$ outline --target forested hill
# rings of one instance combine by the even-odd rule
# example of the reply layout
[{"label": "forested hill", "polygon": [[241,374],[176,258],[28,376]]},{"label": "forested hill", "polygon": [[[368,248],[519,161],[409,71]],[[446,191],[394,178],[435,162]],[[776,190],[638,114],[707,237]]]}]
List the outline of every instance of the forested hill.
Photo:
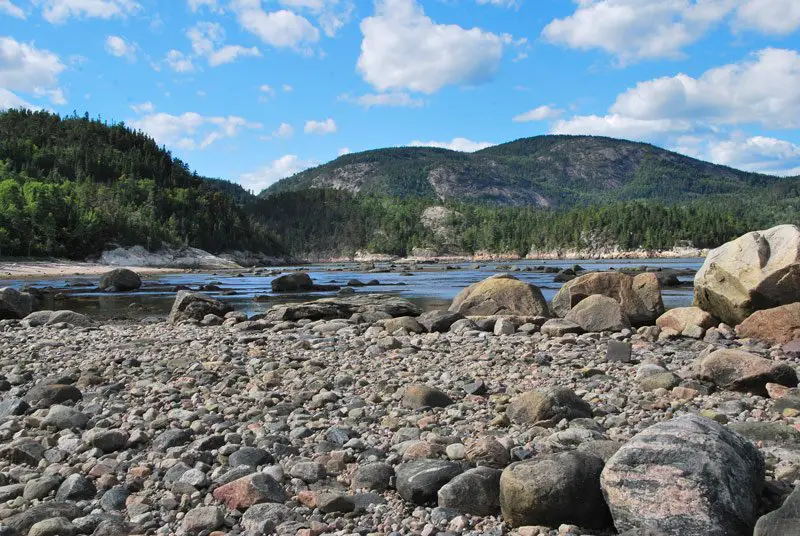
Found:
[{"label": "forested hill", "polygon": [[274,254],[282,250],[270,233],[248,215],[243,205],[253,198],[239,186],[225,181],[205,179],[192,173],[187,165],[156,144],[152,139],[121,124],[112,124],[77,116],[62,118],[51,113],[11,110],[0,114],[0,255],[58,255],[81,258],[117,245],[142,245],[150,247],[189,245],[215,252],[232,249],[244,249]]},{"label": "forested hill", "polygon": [[767,188],[796,188],[799,181],[745,172],[691,158],[647,144],[603,137],[550,135],[523,139],[488,148],[471,154],[435,148],[415,147],[381,149],[345,155],[331,162],[283,180],[261,193],[262,197],[289,191],[299,191],[312,188],[327,188],[376,195],[428,198],[454,202],[476,202],[511,206],[568,207],[583,204],[643,199],[670,202],[690,200],[713,194],[759,192]]}]

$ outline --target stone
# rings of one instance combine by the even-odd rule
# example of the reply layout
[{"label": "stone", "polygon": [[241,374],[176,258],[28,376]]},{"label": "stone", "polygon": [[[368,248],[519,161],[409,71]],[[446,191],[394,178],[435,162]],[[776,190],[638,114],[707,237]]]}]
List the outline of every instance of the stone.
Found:
[{"label": "stone", "polygon": [[506,414],[511,421],[518,424],[537,425],[547,422],[554,423],[564,419],[572,419],[592,416],[591,408],[587,402],[575,394],[572,390],[562,387],[554,387],[549,389],[526,392],[518,396],[511,401],[506,410]]},{"label": "stone", "polygon": [[61,478],[53,476],[44,476],[39,478],[30,480],[25,483],[25,487],[23,493],[23,497],[28,500],[43,499],[58,488],[61,483]]},{"label": "stone", "polygon": [[478,466],[483,466],[501,469],[510,463],[510,456],[505,446],[495,439],[491,437],[487,437],[469,442],[465,451],[465,458],[470,462]]},{"label": "stone", "polygon": [[83,434],[83,440],[87,443],[99,449],[104,453],[110,453],[124,449],[128,441],[128,435],[123,431],[115,429],[110,429],[94,428]]},{"label": "stone", "polygon": [[213,497],[227,506],[230,510],[243,510],[255,504],[266,502],[282,503],[286,498],[286,493],[282,486],[270,476],[262,473],[254,473],[216,488],[213,492]]},{"label": "stone", "polygon": [[77,527],[69,520],[63,517],[56,517],[37,522],[32,526],[28,532],[28,536],[73,536],[77,534]]},{"label": "stone", "polygon": [[323,513],[343,513],[352,512],[355,508],[355,503],[352,498],[342,493],[328,491],[317,494],[316,499],[316,507]]},{"label": "stone", "polygon": [[727,425],[730,429],[751,441],[755,441],[763,443],[766,445],[777,445],[795,449],[800,448],[800,430],[786,425],[779,422],[737,422]]},{"label": "stone", "polygon": [[180,429],[169,429],[157,436],[153,441],[153,448],[158,451],[164,452],[170,448],[185,445],[191,440],[191,435],[188,431]]},{"label": "stone", "polygon": [[437,332],[446,333],[456,321],[464,319],[464,317],[461,313],[449,311],[439,311],[435,310],[424,313],[417,318],[417,320],[427,331],[432,333]]},{"label": "stone", "polygon": [[541,327],[541,332],[542,334],[554,337],[560,337],[569,334],[579,334],[583,333],[583,329],[579,325],[572,321],[560,318],[554,318],[546,321]]},{"label": "stone", "polygon": [[0,288],[0,320],[7,319],[23,319],[39,308],[38,302],[32,294],[25,292],[20,292],[12,287]]},{"label": "stone", "polygon": [[665,389],[670,390],[680,384],[681,379],[678,376],[671,372],[662,373],[651,375],[644,378],[638,383],[642,391],[654,391],[657,389]]},{"label": "stone", "polygon": [[70,429],[81,429],[86,427],[89,419],[85,414],[71,407],[56,404],[50,407],[46,416],[42,421],[42,425],[46,427],[53,426],[59,430]]},{"label": "stone", "polygon": [[636,435],[609,459],[601,475],[601,484],[618,532],[648,527],[661,530],[669,534],[699,534],[715,536],[750,533],[756,520],[760,493],[763,485],[765,465],[762,455],[752,443],[717,422],[695,415],[687,415],[653,425]]},{"label": "stone", "polygon": [[427,330],[414,318],[409,316],[404,316],[402,317],[394,318],[386,320],[383,325],[387,332],[392,333],[398,330],[403,329],[411,333],[423,333]]},{"label": "stone", "polygon": [[102,509],[107,512],[116,512],[125,510],[127,500],[131,493],[124,486],[116,486],[109,489],[101,496],[100,504]]},{"label": "stone", "polygon": [[612,526],[612,519],[600,488],[600,477],[604,462],[599,458],[583,452],[573,451],[549,455],[539,455],[531,460],[512,464],[503,471],[500,481],[500,504],[504,520],[511,526],[541,525],[555,527],[567,523],[593,529],[606,529]]},{"label": "stone", "polygon": [[437,494],[439,507],[448,508],[458,511],[459,513],[478,516],[487,516],[494,515],[501,509],[499,500],[501,471],[490,467],[478,467],[462,473],[440,488]]},{"label": "stone", "polygon": [[271,287],[273,292],[307,291],[313,289],[313,282],[308,273],[302,272],[296,272],[294,273],[282,275],[272,280]]},{"label": "stone", "polygon": [[130,269],[120,268],[108,272],[103,275],[99,284],[99,290],[109,292],[125,292],[137,290],[141,287],[142,283],[140,276]]},{"label": "stone", "polygon": [[566,317],[570,310],[583,300],[592,295],[602,295],[613,299],[619,303],[624,314],[632,326],[636,327],[653,324],[658,317],[664,313],[664,307],[661,294],[661,288],[658,279],[654,273],[643,273],[634,277],[618,272],[596,272],[580,276],[564,284],[552,301],[553,312],[560,317]]},{"label": "stone", "polygon": [[404,406],[413,409],[425,407],[445,407],[453,404],[453,401],[448,395],[437,389],[424,384],[410,384],[404,390],[402,402]]},{"label": "stone", "polygon": [[390,488],[391,481],[395,474],[394,468],[386,463],[377,462],[358,466],[351,480],[351,488],[356,489],[363,489],[373,491],[384,491]]},{"label": "stone", "polygon": [[73,474],[66,477],[58,489],[55,497],[56,501],[75,501],[94,498],[97,492],[96,488],[92,481],[80,474]]},{"label": "stone", "polygon": [[8,460],[12,463],[36,466],[44,456],[45,449],[40,442],[35,439],[26,437],[22,437],[0,446],[0,458]]},{"label": "stone", "polygon": [[407,300],[393,295],[383,294],[365,294],[359,295],[321,299],[300,304],[285,304],[274,307],[267,312],[267,319],[277,321],[349,319],[355,314],[373,314],[388,315],[393,318],[405,316],[417,317],[422,311],[418,306]]},{"label": "stone", "polygon": [[261,448],[251,447],[244,446],[230,455],[228,459],[228,463],[231,467],[248,466],[253,468],[274,462],[273,456],[267,451]]},{"label": "stone", "polygon": [[272,534],[277,526],[286,521],[293,518],[293,513],[291,509],[282,504],[272,503],[262,503],[251,506],[241,517],[241,525],[248,534]]},{"label": "stone", "polygon": [[25,394],[24,399],[34,407],[46,408],[56,404],[59,404],[70,401],[77,401],[82,399],[82,394],[78,388],[72,385],[55,383],[39,383],[33,387]]},{"label": "stone", "polygon": [[632,347],[630,343],[621,341],[611,340],[607,343],[606,357],[606,361],[610,362],[631,363]]},{"label": "stone", "polygon": [[325,468],[322,464],[312,461],[298,461],[291,466],[288,472],[293,478],[298,478],[307,483],[314,483],[323,480],[327,477],[327,472]]},{"label": "stone", "polygon": [[512,335],[515,333],[516,329],[515,325],[509,320],[503,318],[499,318],[495,324],[494,329],[494,333],[496,336],[505,335]]},{"label": "stone", "polygon": [[218,507],[212,506],[205,506],[201,507],[197,507],[187,512],[182,521],[182,529],[188,534],[195,535],[205,531],[212,531],[223,526],[224,522],[224,514]]},{"label": "stone", "polygon": [[688,326],[698,326],[705,330],[715,327],[718,323],[711,314],[697,307],[681,307],[668,310],[656,320],[656,326],[662,329],[671,329],[681,334]]},{"label": "stone", "polygon": [[796,536],[800,527],[800,487],[796,487],[792,493],[787,497],[781,507],[759,518],[753,532],[753,536]]},{"label": "stone", "polygon": [[738,336],[742,338],[753,338],[767,341],[773,344],[784,345],[800,338],[800,303],[792,303],[773,308],[756,311],[735,328]]},{"label": "stone", "polygon": [[211,314],[217,316],[223,317],[229,312],[233,310],[231,306],[225,303],[198,292],[194,292],[185,290],[181,290],[177,294],[168,318],[169,322],[173,324],[192,319],[199,322],[207,315]]},{"label": "stone", "polygon": [[20,534],[27,534],[37,522],[60,517],[72,520],[84,514],[79,507],[72,503],[58,502],[49,502],[29,507],[24,511],[3,519],[2,524],[14,530]]},{"label": "stone", "polygon": [[697,368],[698,374],[701,378],[709,380],[719,387],[734,391],[749,392],[763,396],[767,396],[766,383],[775,383],[789,387],[796,387],[798,383],[797,375],[794,369],[786,364],[769,360],[741,350],[721,349],[713,352],[700,361]]},{"label": "stone", "polygon": [[465,470],[460,463],[442,460],[420,459],[398,465],[396,471],[396,487],[398,492],[406,501],[419,505],[425,505],[436,501],[438,492],[442,487]]},{"label": "stone", "polygon": [[40,311],[35,311],[24,317],[21,324],[26,327],[37,327],[44,326],[50,319],[54,313],[54,311],[48,310],[42,310]]},{"label": "stone", "polygon": [[536,286],[522,281],[510,275],[500,274],[471,285],[460,292],[453,301],[449,310],[460,313],[465,316],[519,315],[524,316],[550,316],[549,309],[540,289]]},{"label": "stone", "polygon": [[565,319],[578,324],[585,332],[601,332],[606,331],[617,332],[631,327],[629,320],[622,310],[620,303],[612,298],[600,295],[591,295],[582,300],[568,311]]},{"label": "stone", "polygon": [[16,416],[25,414],[31,406],[24,400],[16,397],[7,397],[0,401],[0,420],[10,416]]}]

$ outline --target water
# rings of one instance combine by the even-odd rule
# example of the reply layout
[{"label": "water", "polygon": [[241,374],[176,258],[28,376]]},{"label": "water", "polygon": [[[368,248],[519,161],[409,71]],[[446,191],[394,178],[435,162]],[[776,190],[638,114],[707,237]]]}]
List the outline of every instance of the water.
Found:
[{"label": "water", "polygon": [[[202,285],[214,284],[220,287],[221,291],[203,291],[207,294],[224,300],[239,310],[251,314],[262,312],[279,303],[306,301],[335,295],[336,291],[295,294],[275,294],[271,292],[271,276],[232,272],[168,274],[143,278],[143,287],[134,293],[103,293],[96,290],[98,276],[84,276],[45,280],[0,280],[0,287],[8,286],[19,287],[28,284],[37,287],[51,287],[55,295],[41,304],[48,309],[68,309],[99,318],[137,318],[153,315],[166,315],[174,301],[175,287],[181,285],[196,290]],[[360,293],[389,293],[409,299],[427,310],[446,307],[460,290],[473,283],[507,270],[497,269],[505,264],[492,262],[475,269],[475,263],[450,264],[458,269],[446,269],[445,265],[418,265],[410,275],[397,272],[383,273],[366,273],[358,270],[358,264],[316,265],[297,267],[309,272],[315,283],[321,285],[345,285],[350,279],[358,279],[364,282],[375,279],[382,284],[355,289]],[[578,264],[589,271],[647,267],[686,271],[679,275],[681,286],[663,289],[663,299],[667,308],[691,305],[693,272],[701,267],[702,259],[639,259],[635,260],[585,260],[551,261],[529,260],[513,262],[511,266],[523,269],[513,274],[520,279],[538,285],[549,302],[563,284],[553,282],[555,274],[539,272],[524,271],[526,267],[545,266],[565,268]],[[293,269],[284,267],[274,269],[285,273]]]}]

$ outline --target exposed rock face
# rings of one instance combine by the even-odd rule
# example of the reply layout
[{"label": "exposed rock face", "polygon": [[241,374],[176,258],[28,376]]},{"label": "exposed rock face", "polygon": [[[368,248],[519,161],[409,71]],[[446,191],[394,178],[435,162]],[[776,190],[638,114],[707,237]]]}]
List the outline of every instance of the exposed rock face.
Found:
[{"label": "exposed rock face", "polygon": [[516,315],[529,316],[550,316],[547,304],[540,290],[537,286],[523,282],[510,275],[500,274],[474,284],[461,291],[456,297],[450,307],[450,311],[455,311],[467,316]]},{"label": "exposed rock face", "polygon": [[570,310],[565,319],[576,323],[586,332],[599,332],[608,331],[617,332],[631,327],[629,320],[623,312],[620,304],[612,298],[600,295],[592,295],[583,300]]},{"label": "exposed rock face", "polygon": [[38,303],[34,296],[26,292],[20,292],[13,288],[8,287],[0,289],[0,320],[5,319],[22,319],[38,309]]},{"label": "exposed rock face", "polygon": [[661,288],[657,277],[652,273],[645,273],[639,274],[634,277],[625,274],[614,272],[598,272],[586,274],[566,283],[559,291],[553,299],[552,306],[553,312],[560,317],[565,317],[573,307],[591,295],[600,295],[612,298],[620,304],[623,312],[633,326],[650,325],[665,311],[661,295]]},{"label": "exposed rock face", "polygon": [[712,315],[705,311],[697,307],[682,307],[668,310],[656,320],[656,325],[662,329],[672,329],[679,333],[683,332],[688,326],[697,326],[705,330],[715,326],[717,323]]},{"label": "exposed rock face", "polygon": [[695,304],[730,325],[739,324],[756,311],[800,301],[800,228],[793,225],[781,225],[767,230],[750,232],[709,252],[703,265],[695,276]]},{"label": "exposed rock face", "polygon": [[307,303],[282,305],[274,307],[268,312],[268,317],[273,320],[284,321],[292,321],[304,319],[315,320],[349,318],[356,313],[382,312],[394,317],[410,316],[415,317],[421,314],[420,308],[407,300],[395,296],[379,294],[371,294],[369,295],[343,296],[332,298],[325,298]]},{"label": "exposed rock face", "polygon": [[115,269],[103,275],[100,281],[99,288],[104,291],[111,292],[125,292],[137,290],[141,287],[142,282],[140,276],[131,270],[123,268]]},{"label": "exposed rock face", "polygon": [[169,323],[175,323],[186,320],[193,319],[200,321],[208,314],[212,314],[216,316],[222,317],[233,309],[229,305],[201,293],[182,290],[177,293],[169,317]]},{"label": "exposed rock face", "polygon": [[294,272],[296,273],[286,274],[275,278],[271,283],[272,290],[275,292],[285,292],[292,291],[311,290],[314,285],[310,276],[304,272]]},{"label": "exposed rock face", "polygon": [[759,495],[764,479],[764,459],[754,444],[714,421],[693,414],[657,424],[636,435],[609,459],[601,475],[601,485],[618,531],[647,528],[660,530],[667,534],[697,534],[722,536],[750,534],[756,519]]},{"label": "exposed rock face", "polygon": [[592,415],[590,406],[586,401],[579,397],[571,389],[560,387],[555,387],[541,391],[532,391],[524,393],[513,399],[506,410],[506,414],[512,422],[531,425],[549,421],[558,421],[564,418],[569,419],[588,417]]},{"label": "exposed rock face", "polygon": [[567,523],[593,529],[605,529],[612,525],[611,517],[600,488],[600,477],[604,462],[598,457],[582,452],[573,451],[558,454],[537,456],[533,460],[512,464],[503,471],[500,481],[500,503],[504,520],[512,526],[539,525],[554,527]]},{"label": "exposed rock face", "polygon": [[743,338],[753,338],[765,340],[775,344],[785,344],[800,339],[800,303],[793,303],[773,308],[757,311],[736,327],[737,334]]},{"label": "exposed rock face", "polygon": [[767,396],[766,383],[774,383],[791,387],[797,386],[798,380],[796,373],[793,368],[786,364],[775,362],[741,350],[723,349],[711,353],[700,361],[697,368],[698,375],[702,378],[710,380],[723,389],[746,392]]}]

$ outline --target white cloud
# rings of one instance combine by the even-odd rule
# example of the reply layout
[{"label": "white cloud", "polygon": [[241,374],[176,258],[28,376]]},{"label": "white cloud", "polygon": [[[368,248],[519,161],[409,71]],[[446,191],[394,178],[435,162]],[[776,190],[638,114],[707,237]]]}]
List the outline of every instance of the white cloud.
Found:
[{"label": "white cloud", "polygon": [[150,135],[160,144],[185,150],[205,149],[217,141],[223,139],[236,137],[242,129],[258,129],[262,127],[259,123],[250,122],[241,117],[235,116],[218,117],[210,116],[203,116],[194,112],[188,112],[178,116],[165,113],[152,113],[128,122],[131,127],[142,131]]},{"label": "white cloud", "polygon": [[139,104],[135,104],[130,106],[131,109],[138,114],[148,114],[152,113],[155,109],[154,103],[147,101],[149,102],[144,102]]},{"label": "white cloud", "polygon": [[259,192],[267,187],[284,178],[289,177],[299,172],[314,166],[316,163],[312,161],[301,160],[297,155],[291,154],[287,154],[275,160],[269,164],[253,172],[241,175],[238,182],[247,189],[254,192]]},{"label": "white cloud", "polygon": [[677,120],[667,119],[653,120],[637,119],[614,114],[602,116],[593,115],[583,116],[576,116],[570,119],[556,121],[551,128],[551,133],[556,134],[587,135],[595,135],[637,140],[643,140],[654,141],[660,139],[663,135],[678,132],[687,132],[692,130],[692,123],[687,120]]},{"label": "white cloud", "polygon": [[251,47],[249,48],[238,45],[226,45],[213,53],[208,59],[209,65],[213,67],[233,62],[240,57],[260,57],[261,54],[257,47]]},{"label": "white cloud", "polygon": [[796,0],[744,0],[737,12],[735,24],[738,28],[755,30],[765,33],[783,35],[791,33],[800,27],[800,3]]},{"label": "white cloud", "polygon": [[780,128],[800,128],[800,53],[794,50],[774,49],[765,49],[757,52],[744,61],[708,70],[697,79],[684,74],[642,82],[619,96],[611,109],[612,113],[643,120],[680,118],[711,121],[718,124],[759,123],[767,127]]},{"label": "white cloud", "polygon": [[109,19],[115,17],[125,17],[139,10],[141,6],[133,0],[33,0],[35,5],[42,7],[44,18],[51,23],[64,23],[68,18],[79,17]]},{"label": "white cloud", "polygon": [[26,19],[26,15],[24,11],[19,7],[13,3],[9,0],[0,0],[0,14],[6,13],[4,14],[17,18],[22,19]]},{"label": "white cloud", "polygon": [[340,95],[339,100],[351,102],[368,109],[376,106],[395,107],[422,107],[426,102],[422,99],[412,97],[409,93],[403,92],[389,92],[387,93],[367,94],[359,96],[355,96],[348,94]]},{"label": "white cloud", "polygon": [[318,42],[320,37],[318,29],[306,18],[286,9],[270,12],[263,11],[261,0],[232,0],[231,8],[235,13],[241,27],[257,36],[265,43],[271,46],[307,50],[307,45]]},{"label": "white cloud", "polygon": [[292,86],[288,84],[284,84],[282,87],[283,91],[286,92],[291,92],[293,91],[293,87]]},{"label": "white cloud", "polygon": [[279,127],[272,133],[273,137],[281,139],[287,139],[291,138],[294,134],[294,128],[290,124],[286,123],[281,123]]},{"label": "white cloud", "polygon": [[337,151],[337,155],[339,156],[343,156],[351,153],[352,152],[350,148],[348,147],[342,147]]},{"label": "white cloud", "polygon": [[543,105],[522,114],[517,115],[511,119],[515,122],[529,122],[547,120],[556,118],[560,116],[564,113],[563,109],[555,108],[549,105]]},{"label": "white cloud", "polygon": [[432,147],[448,149],[450,150],[464,152],[473,152],[487,148],[496,145],[495,143],[487,142],[477,142],[462,137],[458,137],[448,142],[436,141],[422,141],[416,140],[411,142],[409,145],[413,147]]},{"label": "white cloud", "polygon": [[130,61],[134,61],[136,56],[137,47],[136,43],[127,43],[124,38],[115,35],[111,35],[106,38],[105,47],[108,53],[116,57],[125,57]]},{"label": "white cloud", "polygon": [[328,37],[334,36],[337,31],[351,20],[354,8],[353,3],[349,0],[278,0],[282,6],[299,11],[306,11],[315,17],[319,25]]},{"label": "white cloud", "polygon": [[323,121],[309,120],[305,122],[304,132],[307,134],[317,134],[322,135],[334,133],[337,131],[337,126],[335,122],[331,117]]},{"label": "white cloud", "polygon": [[791,142],[770,137],[760,136],[749,137],[737,132],[726,138],[721,138],[717,136],[686,136],[678,139],[675,148],[679,152],[719,164],[745,170],[776,175],[789,176],[800,174],[800,146]]},{"label": "white cloud", "polygon": [[10,91],[0,87],[0,111],[11,109],[17,109],[22,108],[34,110],[38,110],[41,108],[26,101]]},{"label": "white cloud", "polygon": [[38,97],[47,96],[53,104],[62,104],[66,103],[58,78],[65,67],[57,55],[46,50],[36,48],[32,42],[28,44],[19,42],[10,37],[0,37],[0,87],[10,92],[17,91],[31,93]]},{"label": "white cloud", "polygon": [[264,95],[264,99],[271,97],[274,97],[276,93],[274,89],[270,85],[266,84],[264,84],[259,87],[259,91]]},{"label": "white cloud", "polygon": [[483,5],[491,5],[500,7],[511,8],[518,8],[522,0],[476,0],[478,4]]},{"label": "white cloud", "polygon": [[491,78],[500,66],[504,45],[510,38],[474,28],[468,30],[456,25],[438,24],[426,16],[422,8],[413,0],[377,0],[374,15],[363,20],[360,27],[363,34],[361,52],[357,66],[364,79],[380,91],[397,90],[406,90],[434,93],[446,85],[457,84],[479,84]]},{"label": "white cloud", "polygon": [[248,48],[238,45],[223,45],[226,36],[224,28],[219,23],[201,22],[187,31],[187,36],[191,43],[194,54],[198,56],[207,58],[209,66],[214,67],[233,62],[240,57],[258,57],[262,55],[256,46]]},{"label": "white cloud", "polygon": [[189,6],[192,12],[198,12],[201,8],[205,8],[213,13],[220,14],[224,13],[224,9],[218,4],[217,0],[188,0]]},{"label": "white cloud", "polygon": [[180,51],[172,48],[167,54],[164,60],[168,67],[175,72],[184,74],[193,72],[195,71],[195,67],[191,58]]}]

